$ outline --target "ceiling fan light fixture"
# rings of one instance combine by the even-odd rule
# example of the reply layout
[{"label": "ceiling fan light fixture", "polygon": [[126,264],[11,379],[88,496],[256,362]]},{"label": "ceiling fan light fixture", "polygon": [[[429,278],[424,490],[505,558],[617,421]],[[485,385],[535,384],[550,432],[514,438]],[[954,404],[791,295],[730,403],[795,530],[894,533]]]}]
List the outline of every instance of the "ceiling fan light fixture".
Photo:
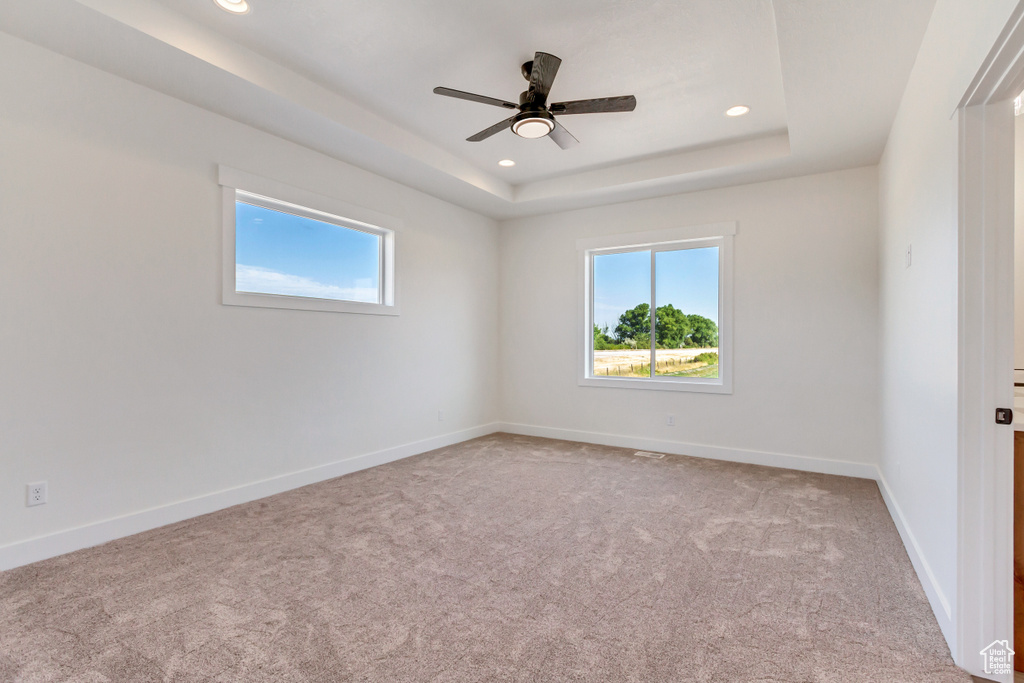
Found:
[{"label": "ceiling fan light fixture", "polygon": [[214,0],[215,4],[222,9],[234,14],[246,14],[251,10],[247,0]]},{"label": "ceiling fan light fixture", "polygon": [[742,116],[750,112],[750,107],[745,105],[736,105],[726,110],[725,114],[730,117],[737,117]]},{"label": "ceiling fan light fixture", "polygon": [[539,116],[529,116],[513,121],[512,131],[521,137],[529,139],[535,139],[543,137],[549,134],[554,128],[554,121],[550,118]]}]

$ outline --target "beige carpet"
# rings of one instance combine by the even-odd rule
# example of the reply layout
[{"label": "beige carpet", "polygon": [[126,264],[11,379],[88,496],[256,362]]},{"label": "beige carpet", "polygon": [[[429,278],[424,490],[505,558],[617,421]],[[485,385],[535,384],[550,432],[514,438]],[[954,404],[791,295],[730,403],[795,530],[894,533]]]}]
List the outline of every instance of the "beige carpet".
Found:
[{"label": "beige carpet", "polygon": [[621,449],[506,435],[494,435],[0,574],[0,681],[482,681],[969,682],[971,678],[955,667],[874,482],[672,456],[648,460]]}]

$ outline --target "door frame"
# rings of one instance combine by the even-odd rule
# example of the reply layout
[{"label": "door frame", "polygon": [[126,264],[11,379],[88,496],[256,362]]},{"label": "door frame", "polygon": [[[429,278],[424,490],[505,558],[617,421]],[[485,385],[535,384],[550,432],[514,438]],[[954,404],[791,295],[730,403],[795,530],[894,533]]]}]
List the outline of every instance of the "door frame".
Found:
[{"label": "door frame", "polygon": [[[956,633],[953,655],[956,662],[974,675],[984,676],[980,651],[994,640],[1013,639],[1013,426],[995,425],[995,408],[1013,406],[1014,302],[1014,133],[1013,98],[1024,89],[1024,2],[1018,5],[955,112],[959,124],[958,365],[958,495]],[[1012,674],[994,680],[1012,682]]]}]

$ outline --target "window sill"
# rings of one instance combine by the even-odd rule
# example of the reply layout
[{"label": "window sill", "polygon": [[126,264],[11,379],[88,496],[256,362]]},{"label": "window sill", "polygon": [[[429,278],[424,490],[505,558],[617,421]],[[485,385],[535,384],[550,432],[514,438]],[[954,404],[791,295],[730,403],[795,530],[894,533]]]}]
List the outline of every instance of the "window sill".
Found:
[{"label": "window sill", "polygon": [[299,310],[393,316],[400,315],[397,306],[371,303],[281,295],[224,291],[222,303],[226,305]]},{"label": "window sill", "polygon": [[703,380],[696,378],[683,380],[669,379],[641,379],[594,377],[586,377],[578,379],[578,385],[583,386],[664,391],[729,394],[733,393],[731,384],[721,379],[711,379]]}]

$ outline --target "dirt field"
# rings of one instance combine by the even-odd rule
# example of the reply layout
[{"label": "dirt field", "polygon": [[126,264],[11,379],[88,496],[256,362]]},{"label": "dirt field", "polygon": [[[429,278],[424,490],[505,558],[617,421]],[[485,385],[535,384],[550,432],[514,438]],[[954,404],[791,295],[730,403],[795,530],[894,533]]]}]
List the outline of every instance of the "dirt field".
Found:
[{"label": "dirt field", "polygon": [[[635,376],[640,377],[649,376],[650,349],[638,349],[636,350],[620,350],[594,351],[594,375],[623,376]],[[657,349],[657,374],[664,374],[681,372],[704,366],[690,361],[697,355],[705,352],[717,352],[718,348],[689,348],[685,349]]]}]

